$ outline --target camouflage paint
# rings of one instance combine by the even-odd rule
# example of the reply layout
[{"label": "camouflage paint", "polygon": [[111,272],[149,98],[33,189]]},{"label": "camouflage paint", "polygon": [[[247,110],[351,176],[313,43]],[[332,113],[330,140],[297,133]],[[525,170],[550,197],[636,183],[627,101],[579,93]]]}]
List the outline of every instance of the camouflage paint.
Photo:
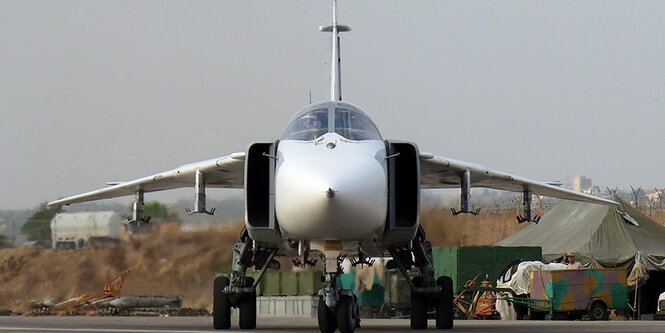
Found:
[{"label": "camouflage paint", "polygon": [[623,309],[628,308],[629,303],[628,298],[627,287],[619,284],[616,284],[611,287],[613,308],[619,309]]},{"label": "camouflage paint", "polygon": [[570,302],[570,300],[565,300],[564,297],[569,293],[561,292],[569,289],[568,280],[562,280],[560,281],[548,281],[546,287],[547,295],[553,295],[550,299],[554,309],[560,308],[561,304]]},{"label": "camouflage paint", "polygon": [[626,279],[626,269],[579,269],[573,270],[535,271],[530,273],[531,283],[531,297],[534,301],[535,309],[542,307],[541,311],[549,310],[550,305],[553,311],[566,311],[587,310],[593,301],[601,300],[607,304],[608,308],[622,309],[627,307],[628,303]]}]

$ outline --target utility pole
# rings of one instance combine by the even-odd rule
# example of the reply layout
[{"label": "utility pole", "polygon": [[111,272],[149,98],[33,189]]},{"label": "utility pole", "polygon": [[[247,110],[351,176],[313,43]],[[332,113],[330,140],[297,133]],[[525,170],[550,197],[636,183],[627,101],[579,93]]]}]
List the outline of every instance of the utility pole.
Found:
[{"label": "utility pole", "polygon": [[12,235],[12,245],[15,246],[16,246],[16,240],[17,236],[16,231],[16,221],[13,219],[11,220],[13,232]]},{"label": "utility pole", "polygon": [[4,218],[0,218],[0,226],[2,230],[2,235],[6,236],[8,232],[8,230],[5,230],[9,228],[9,223],[5,223],[4,224],[5,220]]}]

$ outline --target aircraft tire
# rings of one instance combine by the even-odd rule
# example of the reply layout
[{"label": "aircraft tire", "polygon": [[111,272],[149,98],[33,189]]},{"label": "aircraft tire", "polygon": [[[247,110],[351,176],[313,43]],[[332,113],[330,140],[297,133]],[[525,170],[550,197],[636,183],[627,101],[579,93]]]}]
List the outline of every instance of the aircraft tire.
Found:
[{"label": "aircraft tire", "polygon": [[319,298],[317,318],[318,320],[318,325],[321,333],[332,333],[336,331],[337,327],[337,320],[335,312],[330,309],[326,304],[323,296],[320,296]]},{"label": "aircraft tire", "polygon": [[[243,293],[240,298],[238,306],[239,310],[239,329],[256,329],[256,313],[257,309],[256,304],[256,291],[247,293]],[[251,277],[245,277],[245,285],[250,286],[254,283],[254,279]]]},{"label": "aircraft tire", "polygon": [[231,325],[231,304],[228,295],[223,292],[224,288],[229,285],[229,278],[224,276],[216,277],[213,284],[213,325],[214,329],[229,329]]},{"label": "aircraft tire", "polygon": [[[420,292],[411,291],[411,304],[410,325],[412,329],[426,329],[428,324],[427,321],[427,298],[425,294]],[[419,287],[423,285],[422,277],[415,277],[413,280],[414,286]]]},{"label": "aircraft tire", "polygon": [[453,308],[453,289],[451,276],[442,276],[437,279],[437,285],[442,289],[436,307],[436,329],[453,329],[453,324],[454,313]]},{"label": "aircraft tire", "polygon": [[337,305],[336,311],[337,327],[341,333],[353,333],[358,326],[358,321],[356,316],[357,306],[357,302],[355,297],[346,295],[340,295]]}]

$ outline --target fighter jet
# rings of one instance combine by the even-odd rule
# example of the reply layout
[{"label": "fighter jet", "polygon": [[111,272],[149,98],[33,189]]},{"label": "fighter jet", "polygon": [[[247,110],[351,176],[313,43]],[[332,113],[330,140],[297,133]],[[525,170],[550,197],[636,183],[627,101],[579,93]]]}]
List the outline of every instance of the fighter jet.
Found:
[{"label": "fighter jet", "polygon": [[[341,262],[347,257],[354,265],[372,265],[371,257],[390,257],[387,268],[400,270],[411,287],[411,328],[426,329],[428,311],[435,310],[437,329],[453,328],[452,279],[446,276],[435,276],[430,244],[419,221],[420,189],[461,188],[461,208],[452,210],[454,214],[479,214],[471,208],[470,193],[471,187],[482,187],[523,193],[524,215],[517,217],[521,222],[538,220],[531,213],[532,194],[609,205],[615,202],[491,169],[478,165],[419,151],[415,143],[383,138],[368,114],[356,106],[341,100],[340,33],[352,30],[337,22],[336,0],[332,1],[332,25],[323,26],[318,29],[331,34],[332,46],[329,100],[308,105],[294,115],[278,141],[252,143],[245,151],[187,165],[124,183],[114,183],[106,188],[54,201],[48,205],[61,205],[131,195],[135,195],[134,212],[129,224],[135,226],[148,223],[150,218],[142,214],[145,193],[192,186],[195,191],[195,204],[189,213],[213,214],[215,209],[206,209],[206,188],[243,188],[245,197],[245,226],[235,247],[230,274],[215,279],[213,289],[213,325],[215,329],[229,329],[231,325],[231,308],[239,308],[239,327],[244,330],[256,328],[256,288],[267,269],[279,269],[278,257],[291,257],[296,266],[313,266],[320,257],[325,286],[319,292],[318,323],[321,332],[354,332],[359,325],[358,304],[353,291],[339,288],[337,278],[342,272]],[[256,280],[247,275],[247,270],[252,267],[259,271]]]}]

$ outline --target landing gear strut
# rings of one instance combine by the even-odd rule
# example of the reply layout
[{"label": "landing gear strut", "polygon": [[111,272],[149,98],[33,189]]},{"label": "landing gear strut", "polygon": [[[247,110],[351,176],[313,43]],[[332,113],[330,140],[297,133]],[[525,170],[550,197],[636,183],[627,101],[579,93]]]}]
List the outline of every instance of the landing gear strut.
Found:
[{"label": "landing gear strut", "polygon": [[140,233],[148,230],[151,217],[143,215],[144,199],[144,190],[137,190],[135,193],[135,201],[133,205],[133,212],[132,216],[122,223],[124,223],[125,229],[131,233]]},{"label": "landing gear strut", "polygon": [[337,286],[337,276],[342,273],[341,263],[345,256],[327,254],[322,263],[322,269],[325,280],[323,289],[319,291],[318,323],[321,333],[331,333],[338,329],[343,333],[353,333],[360,325],[359,308],[358,310],[357,298],[353,291],[348,289],[339,289]]},{"label": "landing gear strut", "polygon": [[539,223],[541,217],[537,215],[534,217],[532,217],[532,195],[529,189],[525,188],[523,191],[523,209],[524,215],[518,215],[516,218],[518,223],[531,222],[535,223],[535,224]]},{"label": "landing gear strut", "polygon": [[[239,308],[239,329],[256,329],[256,288],[261,279],[268,268],[279,269],[279,262],[273,259],[277,253],[277,248],[261,248],[256,246],[245,230],[242,231],[241,241],[234,246],[233,267],[230,276],[219,276],[214,280],[213,293],[213,328],[218,329],[229,329],[231,325],[231,307]],[[246,269],[253,266],[260,271],[256,279],[246,276]]]},{"label": "landing gear strut", "polygon": [[[433,264],[431,245],[425,238],[424,230],[420,226],[417,234],[410,247],[389,248],[389,252],[393,258],[387,265],[387,269],[398,268],[409,283],[411,288],[411,310],[410,323],[412,329],[427,329],[427,315],[430,308],[434,309],[436,313],[436,329],[451,329],[453,325],[453,301],[452,278],[443,275],[436,280]],[[419,274],[411,279],[407,269],[416,268]]]}]

